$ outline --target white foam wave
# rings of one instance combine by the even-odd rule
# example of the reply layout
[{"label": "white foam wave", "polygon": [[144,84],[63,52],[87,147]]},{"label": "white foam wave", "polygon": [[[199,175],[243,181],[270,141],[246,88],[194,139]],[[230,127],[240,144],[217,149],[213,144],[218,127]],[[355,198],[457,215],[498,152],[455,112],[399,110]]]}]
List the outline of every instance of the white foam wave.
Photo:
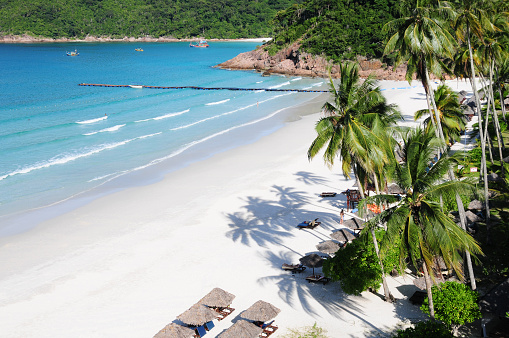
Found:
[{"label": "white foam wave", "polygon": [[145,135],[122,141],[119,142],[103,144],[96,147],[84,149],[80,152],[74,153],[67,153],[58,155],[48,160],[39,162],[11,172],[4,175],[0,176],[0,181],[8,177],[13,176],[20,174],[24,174],[29,173],[35,170],[46,168],[56,165],[63,164],[82,158],[90,156],[101,152],[107,150],[113,149],[131,142],[137,140],[142,139],[160,134],[161,132],[153,134]]},{"label": "white foam wave", "polygon": [[297,81],[302,79],[302,77],[298,77],[291,80],[292,81]]},{"label": "white foam wave", "polygon": [[170,129],[172,131],[180,130],[181,129],[185,129],[204,122],[214,119],[232,114],[258,105],[265,102],[273,100],[280,97],[293,94],[294,93],[290,92],[288,93],[280,94],[259,102],[255,103],[227,112],[213,116],[204,119],[185,125],[177,127]]},{"label": "white foam wave", "polygon": [[256,84],[263,83],[263,81],[257,81]]},{"label": "white foam wave", "polygon": [[173,113],[171,113],[163,115],[153,118],[153,120],[158,120],[165,119],[171,117],[177,116],[188,112],[191,110],[189,109],[179,112]]},{"label": "white foam wave", "polygon": [[119,130],[121,128],[127,124],[120,124],[122,125],[118,125],[111,127],[107,128],[97,131],[83,134],[83,135],[88,136],[93,135],[98,133],[107,132],[111,132]]},{"label": "white foam wave", "polygon": [[147,119],[146,119],[134,121],[136,123],[144,122],[152,120],[153,119],[149,118]]},{"label": "white foam wave", "polygon": [[76,121],[76,123],[81,124],[88,124],[98,122],[104,120],[108,118],[108,116],[104,116],[102,117],[93,119],[82,121]]},{"label": "white foam wave", "polygon": [[290,82],[288,81],[281,84],[268,87],[270,88],[268,89],[274,89],[282,87],[290,84]]},{"label": "white foam wave", "polygon": [[230,101],[230,99],[225,99],[225,100],[214,102],[204,104],[208,106],[211,105],[216,105],[224,103]]},{"label": "white foam wave", "polygon": [[265,90],[255,90],[254,92],[256,93],[265,92]]}]

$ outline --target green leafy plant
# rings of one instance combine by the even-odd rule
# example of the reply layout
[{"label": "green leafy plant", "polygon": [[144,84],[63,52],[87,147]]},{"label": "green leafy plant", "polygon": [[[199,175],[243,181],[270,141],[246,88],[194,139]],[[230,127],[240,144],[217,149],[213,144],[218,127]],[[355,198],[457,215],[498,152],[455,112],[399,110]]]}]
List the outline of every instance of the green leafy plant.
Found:
[{"label": "green leafy plant", "polygon": [[[470,289],[465,284],[449,281],[436,286],[436,285],[432,287],[432,293],[435,312],[435,318],[443,322],[448,325],[452,326],[455,331],[462,324],[473,322],[473,321],[482,317],[478,304],[477,305],[478,294]],[[421,308],[422,312],[429,314],[428,305],[428,299],[426,298]]]},{"label": "green leafy plant", "polygon": [[398,330],[396,335],[392,337],[399,338],[431,338],[429,337],[438,338],[449,338],[454,337],[449,330],[443,323],[436,321],[424,321],[416,324],[415,327],[408,328],[404,330]]},{"label": "green leafy plant", "polygon": [[289,329],[289,333],[286,334],[282,337],[287,338],[329,338],[326,334],[326,330],[320,327],[318,327],[316,323],[313,324],[315,325],[297,329]]}]

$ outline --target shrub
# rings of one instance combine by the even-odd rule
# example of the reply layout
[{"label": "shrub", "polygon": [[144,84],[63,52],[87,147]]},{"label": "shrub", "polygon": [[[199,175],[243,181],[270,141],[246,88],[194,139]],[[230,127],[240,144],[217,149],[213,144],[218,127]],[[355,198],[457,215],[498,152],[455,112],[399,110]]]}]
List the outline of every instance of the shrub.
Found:
[{"label": "shrub", "polygon": [[[470,290],[465,284],[449,281],[432,287],[432,292],[435,314],[435,318],[443,322],[448,325],[459,326],[473,321],[482,317],[477,301],[478,295],[475,291]],[[422,312],[429,314],[428,303],[427,297],[421,307]]]},{"label": "shrub", "polygon": [[416,324],[415,327],[404,329],[406,330],[398,330],[396,335],[392,337],[399,338],[427,338],[431,337],[436,338],[449,338],[454,337],[448,329],[443,323],[436,321],[424,321]]}]

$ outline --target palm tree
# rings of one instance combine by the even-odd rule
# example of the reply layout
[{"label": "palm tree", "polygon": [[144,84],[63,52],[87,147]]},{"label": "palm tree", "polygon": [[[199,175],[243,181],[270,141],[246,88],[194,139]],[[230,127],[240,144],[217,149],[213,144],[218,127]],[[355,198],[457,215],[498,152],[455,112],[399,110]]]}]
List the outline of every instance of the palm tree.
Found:
[{"label": "palm tree", "polygon": [[[324,160],[327,165],[333,166],[335,158],[339,157],[342,161],[342,170],[344,175],[349,178],[353,170],[362,198],[364,198],[364,192],[359,177],[360,171],[371,172],[376,168],[380,168],[388,159],[384,145],[379,142],[383,133],[400,115],[392,105],[388,105],[379,88],[375,86],[374,78],[370,77],[361,83],[358,72],[358,65],[354,63],[345,63],[340,66],[341,80],[337,89],[330,78],[330,90],[334,102],[326,102],[323,107],[325,115],[317,123],[315,128],[317,136],[308,150],[308,158],[312,159],[324,148]],[[393,299],[387,286],[385,275],[382,275],[386,302]],[[376,251],[378,252],[378,246],[375,236],[373,239]],[[383,268],[381,260],[378,260],[380,264]]]},{"label": "palm tree", "polygon": [[[465,129],[466,118],[461,109],[458,98],[458,94],[445,85],[440,85],[434,92],[434,98],[439,114],[444,136],[447,142],[451,144],[459,140],[460,133]],[[428,109],[422,109],[415,113],[414,119],[417,120],[429,113]],[[426,130],[433,128],[434,124],[430,122],[431,119],[435,119],[435,117],[429,116],[423,122]]]},{"label": "palm tree", "polygon": [[454,26],[457,37],[462,41],[466,41],[469,54],[471,83],[476,103],[479,122],[479,130],[481,141],[482,158],[481,159],[481,169],[484,170],[483,175],[486,217],[487,235],[487,241],[490,242],[490,226],[489,221],[490,215],[488,189],[487,171],[486,162],[486,141],[484,135],[480,101],[476,86],[475,78],[476,76],[471,38],[472,33],[482,42],[484,32],[494,30],[492,23],[487,18],[484,11],[481,7],[484,3],[474,0],[459,0],[460,6],[455,11],[455,15]]},{"label": "palm tree", "polygon": [[[445,27],[445,21],[453,18],[455,14],[451,7],[441,5],[441,1],[433,0],[408,0],[404,5],[410,13],[383,26],[383,31],[391,35],[383,54],[397,53],[396,65],[407,60],[407,71],[406,78],[410,82],[414,73],[422,82],[426,95],[430,116],[436,116],[431,121],[436,123],[436,135],[446,144],[442,129],[441,122],[434,98],[430,92],[429,71],[440,78],[445,66],[442,60],[445,57],[452,58],[455,45],[455,40]],[[462,228],[466,230],[466,216],[464,206],[458,193],[455,195]],[[475,280],[470,255],[466,253],[467,266],[468,266],[472,289],[476,289]],[[455,179],[453,171],[449,170],[449,177],[451,181]]]},{"label": "palm tree", "polygon": [[443,178],[454,163],[453,159],[445,155],[439,159],[430,170],[428,166],[433,156],[443,145],[439,139],[435,138],[433,129],[426,131],[419,128],[409,131],[405,137],[402,151],[406,162],[397,165],[395,183],[406,193],[400,202],[392,195],[379,195],[365,199],[361,203],[358,210],[362,210],[363,204],[378,202],[393,203],[393,205],[368,222],[361,236],[367,236],[367,232],[382,223],[386,223],[387,231],[381,243],[381,250],[382,254],[398,240],[401,240],[400,253],[400,264],[403,269],[409,256],[415,267],[423,271],[425,278],[431,317],[434,318],[433,302],[431,293],[432,279],[434,279],[433,262],[437,257],[442,257],[447,266],[454,269],[459,277],[462,278],[462,259],[460,251],[466,251],[474,254],[482,254],[481,250],[476,241],[465,231],[456,225],[453,220],[443,213],[438,201],[440,196],[453,196],[456,191],[468,192],[473,190],[472,185],[464,181],[449,181],[443,182]]}]

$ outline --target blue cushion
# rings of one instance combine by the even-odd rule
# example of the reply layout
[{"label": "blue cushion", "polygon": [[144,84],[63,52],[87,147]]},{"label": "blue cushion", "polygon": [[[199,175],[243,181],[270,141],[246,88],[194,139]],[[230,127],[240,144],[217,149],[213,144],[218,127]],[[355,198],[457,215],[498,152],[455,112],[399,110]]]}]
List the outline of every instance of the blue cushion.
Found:
[{"label": "blue cushion", "polygon": [[200,326],[196,328],[196,330],[199,336],[201,337],[205,335],[206,334],[206,330],[205,330],[204,326]]},{"label": "blue cushion", "polygon": [[212,330],[210,329],[214,328],[214,323],[211,321],[210,321],[205,324],[205,328],[208,330]]}]

